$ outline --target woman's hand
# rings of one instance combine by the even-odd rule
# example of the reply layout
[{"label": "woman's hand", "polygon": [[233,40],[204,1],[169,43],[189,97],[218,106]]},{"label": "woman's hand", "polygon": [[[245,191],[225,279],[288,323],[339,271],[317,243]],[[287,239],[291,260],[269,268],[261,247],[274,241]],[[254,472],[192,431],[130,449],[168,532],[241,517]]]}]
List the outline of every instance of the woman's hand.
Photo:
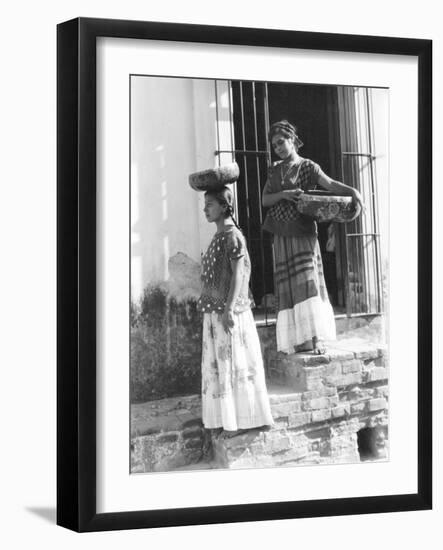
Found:
[{"label": "woman's hand", "polygon": [[363,213],[365,212],[366,208],[363,202],[362,197],[360,193],[357,189],[353,188],[352,189],[352,195],[353,202],[356,207],[360,207]]},{"label": "woman's hand", "polygon": [[231,333],[235,323],[234,318],[234,313],[232,309],[228,308],[229,309],[225,309],[222,315],[222,324],[224,329],[226,333]]},{"label": "woman's hand", "polygon": [[304,192],[302,189],[291,189],[289,190],[285,190],[281,192],[281,198],[288,201],[297,203],[300,197]]}]

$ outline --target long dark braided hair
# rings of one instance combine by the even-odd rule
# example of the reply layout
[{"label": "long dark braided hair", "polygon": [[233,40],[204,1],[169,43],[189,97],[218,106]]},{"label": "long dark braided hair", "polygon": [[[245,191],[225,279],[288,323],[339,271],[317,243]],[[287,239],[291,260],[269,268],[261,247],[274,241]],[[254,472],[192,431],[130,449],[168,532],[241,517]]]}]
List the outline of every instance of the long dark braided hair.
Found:
[{"label": "long dark braided hair", "polygon": [[219,204],[226,207],[225,218],[230,217],[238,230],[242,231],[240,227],[234,217],[234,209],[233,207],[234,197],[231,189],[226,186],[224,186],[219,189],[215,191],[206,191],[204,196],[210,196],[214,198]]}]

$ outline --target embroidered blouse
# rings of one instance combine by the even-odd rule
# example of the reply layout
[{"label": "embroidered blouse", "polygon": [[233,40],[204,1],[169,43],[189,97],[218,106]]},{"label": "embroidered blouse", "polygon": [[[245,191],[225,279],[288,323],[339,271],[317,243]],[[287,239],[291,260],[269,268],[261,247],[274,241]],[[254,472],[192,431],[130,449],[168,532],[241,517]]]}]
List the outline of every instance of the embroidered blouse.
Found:
[{"label": "embroidered blouse", "polygon": [[[274,233],[285,236],[299,236],[317,234],[317,223],[311,218],[299,213],[294,203],[286,200],[281,200],[269,208],[269,209],[262,228],[272,233]],[[316,187],[318,176],[321,170],[318,164],[309,159],[301,158],[301,162],[297,165],[292,165],[285,174],[283,170],[284,163],[281,161],[276,163],[269,169],[267,185],[270,193],[274,193],[289,189],[301,189],[304,191],[312,190]]]},{"label": "embroidered blouse", "polygon": [[202,292],[197,304],[198,309],[203,312],[216,312],[223,313],[227,302],[232,276],[231,259],[237,259],[242,262],[240,291],[234,305],[234,312],[239,313],[247,310],[254,304],[249,288],[249,283],[251,268],[250,260],[244,236],[235,226],[230,226],[223,231],[215,234],[202,260],[201,270]]}]

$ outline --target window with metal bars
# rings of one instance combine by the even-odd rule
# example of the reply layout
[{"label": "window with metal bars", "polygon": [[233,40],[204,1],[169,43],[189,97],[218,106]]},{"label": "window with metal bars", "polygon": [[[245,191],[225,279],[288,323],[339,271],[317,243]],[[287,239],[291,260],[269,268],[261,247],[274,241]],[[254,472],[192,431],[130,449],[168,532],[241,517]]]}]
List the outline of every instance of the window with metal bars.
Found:
[{"label": "window with metal bars", "polygon": [[342,172],[342,180],[352,182],[362,195],[365,206],[365,213],[352,222],[348,223],[344,229],[346,268],[345,272],[346,314],[352,315],[381,313],[382,309],[381,271],[379,219],[378,197],[375,165],[376,157],[373,153],[374,145],[370,90],[367,88],[339,87],[338,92],[341,120]]},{"label": "window with metal bars", "polygon": [[261,229],[265,213],[261,203],[262,193],[266,180],[268,168],[274,159],[267,138],[270,123],[285,118],[296,123],[305,146],[300,154],[319,163],[327,174],[360,190],[366,205],[366,214],[347,224],[319,224],[319,241],[322,252],[326,282],[335,314],[351,316],[379,314],[382,310],[381,274],[376,181],[374,164],[370,93],[368,89],[344,87],[240,81],[232,81],[230,103],[235,149],[215,151],[220,156],[230,152],[240,167],[240,177],[236,187],[238,220],[247,238],[252,263],[251,288],[257,306],[254,313],[257,321],[267,324],[274,322],[273,299],[274,286],[272,236]]}]

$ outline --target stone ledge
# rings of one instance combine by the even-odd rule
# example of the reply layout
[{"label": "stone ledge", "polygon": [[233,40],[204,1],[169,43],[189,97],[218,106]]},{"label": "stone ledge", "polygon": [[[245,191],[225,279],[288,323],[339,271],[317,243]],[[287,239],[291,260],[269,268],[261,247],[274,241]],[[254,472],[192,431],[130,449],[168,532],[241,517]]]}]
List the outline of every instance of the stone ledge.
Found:
[{"label": "stone ledge", "polygon": [[133,437],[131,447],[131,472],[136,473],[169,471],[181,467],[199,462],[203,456],[204,432],[203,427],[190,433],[178,432],[162,432],[156,435],[148,435]]},{"label": "stone ledge", "polygon": [[170,398],[131,405],[131,436],[134,437],[146,435],[150,435],[161,432],[170,432],[184,429],[193,426],[201,426],[201,399],[199,395],[194,395],[182,397]]},{"label": "stone ledge", "polygon": [[167,471],[196,463],[203,457],[204,433],[201,416],[201,399],[199,395],[193,395],[179,398],[172,398],[131,405],[131,439],[132,443],[131,462],[131,472],[135,473],[156,471],[155,472]]}]

